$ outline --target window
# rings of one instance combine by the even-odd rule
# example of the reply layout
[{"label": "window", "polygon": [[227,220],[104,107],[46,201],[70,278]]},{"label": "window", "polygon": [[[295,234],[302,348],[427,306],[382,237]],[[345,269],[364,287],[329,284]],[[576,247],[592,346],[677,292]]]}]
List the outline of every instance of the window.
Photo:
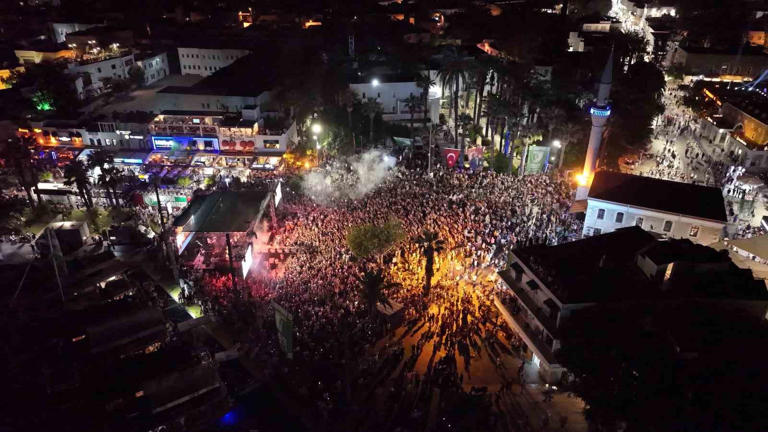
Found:
[{"label": "window", "polygon": [[635,221],[635,225],[641,227],[643,226],[644,219],[641,217],[637,217]]},{"label": "window", "polygon": [[279,149],[280,145],[279,140],[264,140],[264,148],[267,149]]},{"label": "window", "polygon": [[602,232],[603,231],[599,228],[593,228],[592,236],[593,235],[600,235]]},{"label": "window", "polygon": [[112,64],[111,66],[111,70],[112,68],[113,70],[116,69],[116,64]]},{"label": "window", "polygon": [[381,93],[379,91],[377,94],[377,98],[380,98],[381,97]]},{"label": "window", "polygon": [[100,73],[102,72],[102,69],[99,67],[97,67],[97,72]]},{"label": "window", "polygon": [[605,214],[605,209],[598,209],[597,215],[597,219],[600,220],[604,220]]},{"label": "window", "polygon": [[663,227],[663,232],[667,232],[665,233],[671,232],[673,223],[672,221],[665,221]]},{"label": "window", "polygon": [[696,238],[697,237],[701,227],[694,225],[692,227],[691,225],[689,232],[689,236],[692,237]]},{"label": "window", "polygon": [[624,215],[624,213],[622,212],[617,212],[615,218],[615,222],[618,223],[623,223]]},{"label": "window", "polygon": [[95,145],[95,142],[93,138],[89,138],[89,141],[90,145],[93,145],[91,146]]},{"label": "window", "polygon": [[102,145],[101,139],[99,138],[97,138],[97,145],[100,146]]},{"label": "window", "polygon": [[364,100],[366,99],[366,95],[364,91],[362,94],[362,99]]}]

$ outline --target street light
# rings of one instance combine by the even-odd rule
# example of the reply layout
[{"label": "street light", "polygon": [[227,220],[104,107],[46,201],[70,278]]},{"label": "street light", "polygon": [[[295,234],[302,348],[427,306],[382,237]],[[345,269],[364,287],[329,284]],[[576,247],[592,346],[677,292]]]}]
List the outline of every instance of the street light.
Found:
[{"label": "street light", "polygon": [[[313,123],[311,127],[312,132],[316,135],[320,133],[322,130],[322,126],[318,123]],[[315,139],[317,138],[316,136]]]},{"label": "street light", "polygon": [[374,86],[372,87],[377,87],[380,83],[379,79],[375,78],[373,78],[371,82],[371,84]]},{"label": "street light", "polygon": [[552,145],[556,148],[561,148],[561,142],[558,140],[553,140]]}]

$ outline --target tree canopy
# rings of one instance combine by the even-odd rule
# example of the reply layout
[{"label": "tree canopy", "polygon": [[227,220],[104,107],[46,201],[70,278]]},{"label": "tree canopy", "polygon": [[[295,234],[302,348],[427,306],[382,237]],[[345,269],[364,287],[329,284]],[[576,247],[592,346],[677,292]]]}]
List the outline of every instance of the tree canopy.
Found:
[{"label": "tree canopy", "polygon": [[562,347],[555,355],[572,375],[571,390],[586,402],[586,417],[597,430],[654,431],[767,431],[768,419],[762,411],[759,394],[767,387],[766,378],[758,359],[764,358],[765,346],[755,347],[757,340],[768,340],[765,323],[748,319],[744,313],[715,307],[687,305],[683,307],[662,308],[650,306],[592,307],[574,313],[563,328]]},{"label": "tree canopy", "polygon": [[405,235],[401,224],[399,220],[393,218],[382,224],[365,224],[352,227],[347,231],[347,245],[354,255],[361,258],[380,256],[387,252],[396,244],[404,239]]}]

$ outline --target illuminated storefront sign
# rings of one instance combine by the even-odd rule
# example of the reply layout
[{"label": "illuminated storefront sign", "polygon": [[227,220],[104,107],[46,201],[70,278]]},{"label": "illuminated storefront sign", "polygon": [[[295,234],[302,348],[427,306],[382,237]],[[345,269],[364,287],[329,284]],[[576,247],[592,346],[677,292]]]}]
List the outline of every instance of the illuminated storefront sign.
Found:
[{"label": "illuminated storefront sign", "polygon": [[593,115],[600,117],[609,117],[611,113],[611,111],[610,107],[602,108],[596,107],[592,107],[590,110],[590,114]]},{"label": "illuminated storefront sign", "polygon": [[172,136],[174,137],[158,136],[153,136],[151,137],[153,148],[156,150],[167,150],[174,149],[192,151],[207,151],[216,152],[220,150],[218,138],[210,137]]},{"label": "illuminated storefront sign", "polygon": [[144,161],[142,159],[134,158],[127,158],[118,157],[114,158],[114,163],[135,164],[142,164]]}]

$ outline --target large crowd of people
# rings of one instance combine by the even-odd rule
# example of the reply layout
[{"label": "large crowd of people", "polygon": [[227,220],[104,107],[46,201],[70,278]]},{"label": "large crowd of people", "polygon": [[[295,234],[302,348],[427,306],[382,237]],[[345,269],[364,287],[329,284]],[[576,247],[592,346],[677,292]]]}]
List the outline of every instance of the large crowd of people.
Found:
[{"label": "large crowd of people", "polygon": [[[468,387],[474,363],[482,361],[490,368],[504,368],[503,357],[522,344],[497,315],[492,299],[497,295],[496,270],[505,264],[506,252],[513,247],[537,243],[555,244],[581,231],[578,221],[570,216],[571,189],[567,180],[555,173],[515,177],[488,172],[464,173],[439,169],[432,173],[398,168],[378,187],[360,199],[341,198],[321,205],[304,195],[285,188],[277,225],[272,227],[272,245],[290,250],[277,272],[263,264],[246,278],[246,296],[267,318],[274,315],[270,302],[277,303],[293,315],[293,370],[280,370],[275,329],[256,318],[250,333],[256,342],[249,353],[285,376],[302,395],[315,402],[323,418],[333,418],[339,406],[354,404],[352,394],[367,394],[377,388],[391,393],[370,396],[397,399],[396,389],[408,388],[417,392],[407,403],[398,399],[387,416],[399,425],[426,414],[426,409],[413,411],[412,407],[428,405],[424,391],[429,386],[458,389]],[[384,256],[362,259],[354,256],[347,246],[346,235],[351,227],[368,223],[383,223],[393,218],[399,220],[406,238]],[[383,270],[387,281],[399,284],[384,293],[391,302],[401,306],[402,322],[385,326],[371,316],[359,294],[358,277],[366,270]],[[424,299],[425,259],[414,239],[424,231],[434,231],[446,246],[436,257],[432,291]],[[225,293],[229,275],[200,274],[195,285],[206,288],[205,308],[226,307]],[[376,387],[372,379],[391,384]]]}]

